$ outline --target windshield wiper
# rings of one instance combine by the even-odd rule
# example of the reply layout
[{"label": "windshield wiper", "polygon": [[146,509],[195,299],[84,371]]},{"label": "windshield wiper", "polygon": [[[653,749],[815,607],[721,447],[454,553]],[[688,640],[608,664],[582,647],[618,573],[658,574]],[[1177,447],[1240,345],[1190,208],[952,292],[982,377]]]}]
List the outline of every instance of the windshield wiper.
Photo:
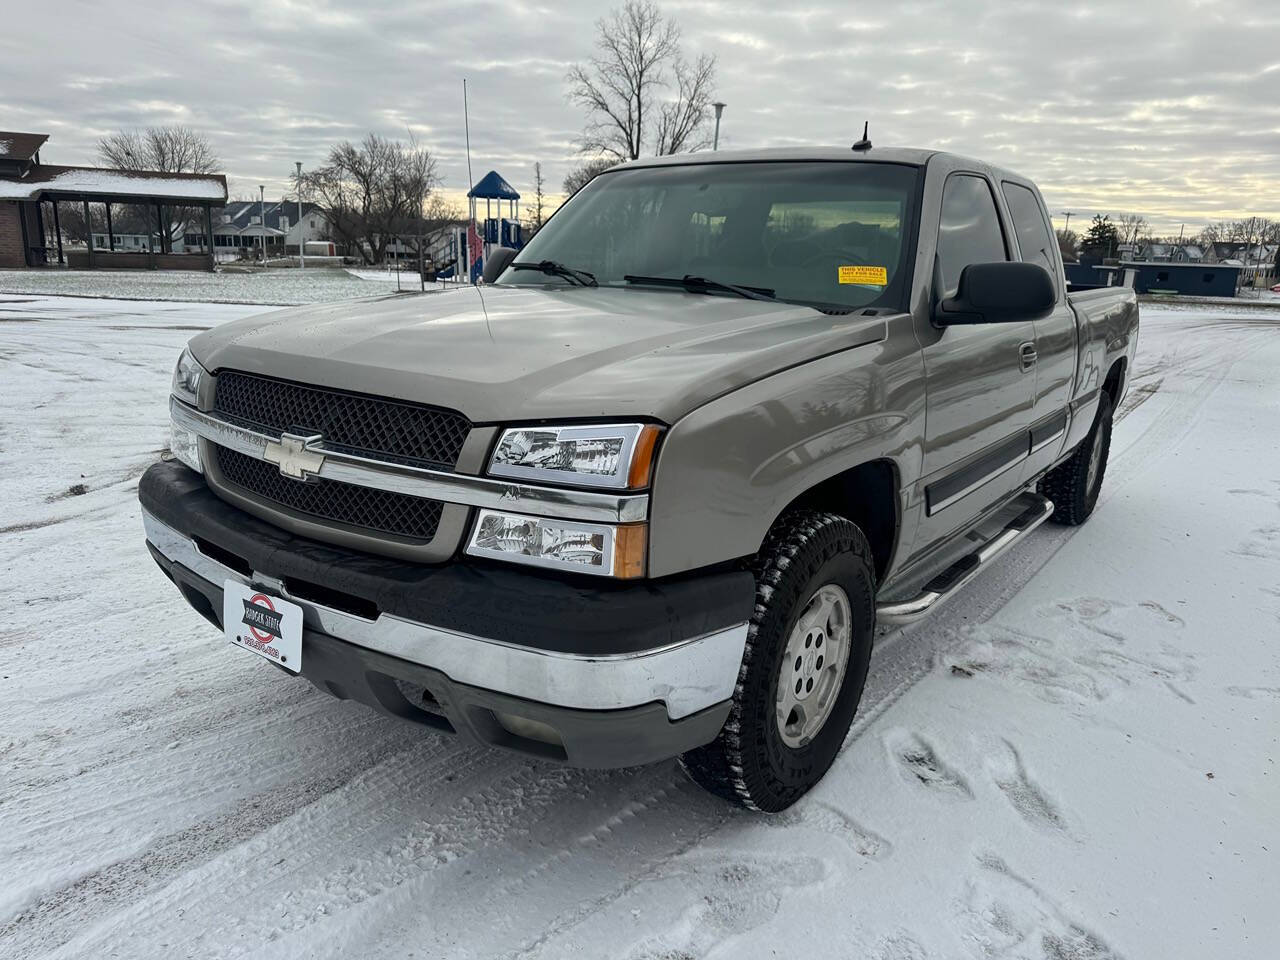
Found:
[{"label": "windshield wiper", "polygon": [[536,270],[549,275],[562,277],[582,286],[599,286],[593,273],[583,270],[571,268],[557,261],[545,260],[536,263],[528,262],[515,262],[510,265],[512,270]]},{"label": "windshield wiper", "polygon": [[675,287],[680,287],[690,292],[701,293],[713,290],[732,293],[745,299],[772,301],[776,300],[775,291],[770,288],[753,287],[737,285],[686,274],[683,278],[624,275],[624,279],[627,283]]}]

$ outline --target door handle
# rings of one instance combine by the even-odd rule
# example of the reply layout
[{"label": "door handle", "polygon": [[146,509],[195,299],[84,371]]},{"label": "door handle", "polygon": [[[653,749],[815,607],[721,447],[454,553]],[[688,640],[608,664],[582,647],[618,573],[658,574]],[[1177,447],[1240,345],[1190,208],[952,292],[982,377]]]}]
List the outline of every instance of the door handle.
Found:
[{"label": "door handle", "polygon": [[1028,370],[1035,366],[1038,359],[1038,355],[1034,343],[1030,342],[1023,342],[1019,348],[1019,354],[1021,366],[1024,371]]}]

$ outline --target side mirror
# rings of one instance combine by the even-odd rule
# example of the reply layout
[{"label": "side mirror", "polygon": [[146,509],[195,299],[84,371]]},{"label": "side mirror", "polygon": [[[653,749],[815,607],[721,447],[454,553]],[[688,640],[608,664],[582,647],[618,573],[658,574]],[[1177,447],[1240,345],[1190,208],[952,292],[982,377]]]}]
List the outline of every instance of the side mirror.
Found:
[{"label": "side mirror", "polygon": [[941,302],[934,312],[934,323],[940,326],[967,324],[1013,322],[1041,319],[1053,311],[1057,298],[1053,280],[1047,271],[1039,265],[1019,262],[994,262],[968,265],[962,272],[956,296]]},{"label": "side mirror", "polygon": [[518,251],[512,248],[499,246],[492,249],[483,266],[482,277],[485,284],[493,283],[501,274],[517,255]]}]

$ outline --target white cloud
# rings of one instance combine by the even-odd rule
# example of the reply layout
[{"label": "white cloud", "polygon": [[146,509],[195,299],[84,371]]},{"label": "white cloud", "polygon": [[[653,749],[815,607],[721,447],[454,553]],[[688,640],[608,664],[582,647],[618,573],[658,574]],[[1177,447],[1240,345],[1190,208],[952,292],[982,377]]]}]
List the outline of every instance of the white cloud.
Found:
[{"label": "white cloud", "polygon": [[[1280,217],[1280,104],[1275,95],[1280,7],[1273,2],[1229,11],[1187,0],[1138,0],[1125,4],[1047,0],[907,0],[889,7],[811,0],[790,8],[769,0],[667,0],[662,6],[679,20],[688,53],[709,52],[719,57],[719,97],[728,104],[722,123],[721,147],[853,142],[868,118],[874,143],[947,148],[1011,166],[1039,181],[1054,209],[1140,211],[1159,226],[1249,211]],[[114,127],[181,121],[208,132],[235,180],[283,190],[296,159],[314,167],[335,140],[374,131],[403,138],[407,127],[436,152],[450,190],[466,189],[461,80],[469,78],[473,167],[477,177],[493,167],[526,192],[537,160],[554,186],[570,167],[582,117],[565,96],[564,73],[572,62],[590,56],[594,20],[609,8],[602,0],[360,3],[314,0],[265,5],[255,0],[218,0],[211,4],[152,4],[126,17],[111,3],[79,6],[75,17],[52,20],[27,4],[7,14],[7,30],[25,41],[5,45],[0,80],[8,105],[4,126],[55,133],[44,155],[52,162],[90,162],[95,138]]]}]

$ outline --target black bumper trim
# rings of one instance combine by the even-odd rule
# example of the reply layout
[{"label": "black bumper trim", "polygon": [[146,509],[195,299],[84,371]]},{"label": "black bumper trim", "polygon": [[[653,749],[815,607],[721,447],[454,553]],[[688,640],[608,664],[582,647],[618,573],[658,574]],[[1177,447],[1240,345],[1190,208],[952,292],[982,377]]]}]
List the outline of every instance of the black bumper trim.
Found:
[{"label": "black bumper trim", "polygon": [[216,497],[201,477],[177,462],[160,462],[147,469],[139,483],[139,498],[146,511],[182,534],[206,541],[265,575],[346,594],[383,612],[440,628],[537,649],[588,656],[630,653],[659,648],[748,622],[754,607],[755,581],[748,571],[734,570],[631,583],[551,576],[522,567],[457,561],[431,566],[371,555],[297,536],[256,518]]}]

